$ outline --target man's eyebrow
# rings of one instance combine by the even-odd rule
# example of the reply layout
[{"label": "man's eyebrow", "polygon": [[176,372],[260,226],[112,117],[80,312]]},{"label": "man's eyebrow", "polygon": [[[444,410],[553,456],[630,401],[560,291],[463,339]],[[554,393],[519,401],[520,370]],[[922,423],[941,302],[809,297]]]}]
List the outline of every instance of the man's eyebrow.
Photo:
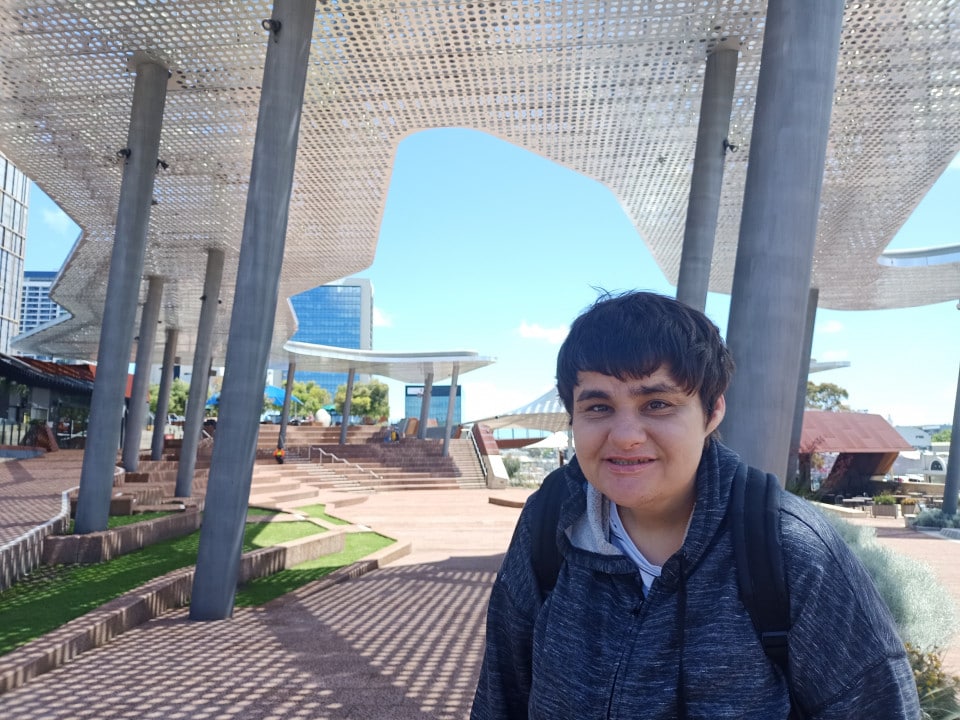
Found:
[{"label": "man's eyebrow", "polygon": [[599,399],[609,399],[610,395],[606,391],[598,389],[583,389],[576,397],[577,402],[586,400]]},{"label": "man's eyebrow", "polygon": [[653,394],[671,394],[676,393],[687,394],[679,385],[666,382],[661,382],[652,384],[642,384],[630,388],[630,394],[634,396],[643,396]]}]

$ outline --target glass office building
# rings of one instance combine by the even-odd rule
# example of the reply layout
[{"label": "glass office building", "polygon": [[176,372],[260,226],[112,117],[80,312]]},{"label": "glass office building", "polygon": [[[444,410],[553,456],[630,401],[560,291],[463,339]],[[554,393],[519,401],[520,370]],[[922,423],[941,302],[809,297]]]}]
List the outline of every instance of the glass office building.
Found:
[{"label": "glass office building", "polygon": [[[372,285],[368,279],[350,278],[317,287],[292,297],[290,301],[296,316],[298,325],[292,340],[303,342],[346,348],[368,350],[372,349],[372,330],[373,296]],[[338,387],[347,383],[347,375],[343,373],[325,373],[296,370],[295,381],[300,382],[312,381],[329,391],[332,399]],[[369,376],[356,376],[356,383],[369,381]]]},{"label": "glass office building", "polygon": [[0,352],[10,354],[10,339],[19,334],[21,294],[27,225],[29,181],[24,174],[0,154]]},{"label": "glass office building", "polygon": [[[428,427],[430,420],[436,420],[439,427],[445,427],[449,404],[451,385],[433,385],[431,391],[431,397],[428,412]],[[424,385],[406,385],[405,390],[405,418],[420,418]],[[461,403],[462,387],[457,384],[454,408],[453,426],[461,424]]]},{"label": "glass office building", "polygon": [[49,291],[58,273],[54,271],[24,271],[20,310],[19,332],[24,333],[34,329],[38,326],[67,314],[65,310],[50,298]]}]

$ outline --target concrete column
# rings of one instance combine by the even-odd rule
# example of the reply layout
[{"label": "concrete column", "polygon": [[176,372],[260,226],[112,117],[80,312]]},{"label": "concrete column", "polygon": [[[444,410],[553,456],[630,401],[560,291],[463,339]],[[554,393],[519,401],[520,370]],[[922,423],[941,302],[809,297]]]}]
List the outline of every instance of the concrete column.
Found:
[{"label": "concrete column", "polygon": [[460,367],[459,363],[453,363],[453,373],[451,378],[446,421],[442,451],[442,456],[447,456],[449,452],[449,443],[452,432],[453,418],[455,410],[455,402],[459,371]]},{"label": "concrete column", "polygon": [[175,355],[178,338],[178,330],[174,328],[167,328],[166,337],[159,389],[157,407],[151,446],[151,460],[161,460],[163,456],[166,421],[169,410],[169,403],[173,374],[173,367],[176,361]]},{"label": "concrete column", "polygon": [[734,48],[718,48],[708,55],[702,94],[697,142],[696,146],[677,289],[677,300],[701,311],[705,308],[720,201],[731,112],[738,60],[738,50]]},{"label": "concrete column", "polygon": [[783,484],[786,485],[793,482],[797,474],[799,465],[799,457],[803,420],[806,403],[807,387],[812,349],[812,345],[818,301],[819,292],[818,288],[810,288],[806,309],[806,320],[803,343],[800,349],[801,353],[793,420],[786,474],[783,479]]},{"label": "concrete column", "polygon": [[803,4],[786,0],[769,0],[746,182],[727,336],[738,369],[727,395],[727,413],[721,429],[724,441],[752,465],[784,478],[793,422],[800,357],[798,346],[803,335],[839,44],[844,5],[843,0],[812,0]]},{"label": "concrete column", "polygon": [[356,372],[355,368],[350,368],[348,374],[348,378],[342,416],[340,439],[340,444],[345,446],[347,439],[347,430],[349,425],[349,421],[352,401],[352,397]]},{"label": "concrete column", "polygon": [[317,3],[305,0],[275,0],[273,12],[267,26],[266,57],[232,314],[220,402],[220,414],[208,485],[190,612],[193,620],[219,620],[232,614],[263,399],[263,387],[275,317],[309,53]]},{"label": "concrete column", "polygon": [[178,463],[175,493],[176,497],[191,497],[197,454],[202,434],[209,380],[209,371],[212,364],[212,335],[220,302],[219,297],[225,258],[222,249],[208,249],[203,290],[193,361],[193,368],[186,407],[180,458]]},{"label": "concrete column", "polygon": [[280,427],[277,446],[280,450],[285,447],[285,439],[286,431],[289,419],[289,411],[291,402],[296,364],[295,362],[289,362],[285,387],[284,401],[282,406]]},{"label": "concrete column", "polygon": [[128,472],[134,472],[138,469],[142,433],[149,407],[149,382],[158,321],[164,283],[163,278],[156,276],[149,276],[147,296],[142,312],[137,346],[135,370],[125,427],[122,461],[124,469]]},{"label": "concrete column", "polygon": [[106,529],[122,424],[127,377],[154,185],[167,83],[169,74],[166,68],[154,62],[144,61],[137,66],[133,100],[124,164],[97,359],[97,372],[93,390],[77,505],[75,531],[83,534]]},{"label": "concrete column", "polygon": [[952,424],[951,441],[949,447],[948,459],[944,491],[943,512],[948,515],[956,515],[957,511],[958,495],[960,491],[960,375],[958,375],[958,383],[955,395],[955,406]]},{"label": "concrete column", "polygon": [[429,410],[432,394],[432,387],[434,376],[434,372],[428,372],[425,377],[424,388],[421,404],[421,409],[418,426],[417,439],[423,439],[426,437],[427,423],[429,416]]}]

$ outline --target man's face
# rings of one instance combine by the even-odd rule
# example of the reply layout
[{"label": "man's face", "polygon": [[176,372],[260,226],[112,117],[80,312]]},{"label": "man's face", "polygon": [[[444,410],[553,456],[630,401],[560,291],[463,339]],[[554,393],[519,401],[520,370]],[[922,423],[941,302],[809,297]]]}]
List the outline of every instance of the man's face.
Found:
[{"label": "man's face", "polygon": [[706,439],[720,423],[726,409],[722,395],[718,400],[712,416],[706,419],[699,395],[686,393],[675,381],[666,367],[662,366],[647,377],[622,380],[596,372],[580,372],[573,393],[572,425],[578,462],[586,478],[594,487],[619,506],[633,511],[639,516],[668,516],[691,509],[693,502],[695,477]]}]

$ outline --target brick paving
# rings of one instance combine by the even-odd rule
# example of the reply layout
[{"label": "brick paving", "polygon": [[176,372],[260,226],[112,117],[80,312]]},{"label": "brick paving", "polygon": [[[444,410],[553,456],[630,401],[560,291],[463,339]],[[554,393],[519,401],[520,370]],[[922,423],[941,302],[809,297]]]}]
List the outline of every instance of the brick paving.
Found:
[{"label": "brick paving", "polygon": [[[177,611],[151,621],[0,698],[0,717],[21,720],[56,720],[130,718],[253,720],[296,718],[306,720],[467,719],[482,652],[484,614],[489,590],[519,510],[488,502],[492,494],[521,501],[529,491],[427,490],[371,495],[363,502],[334,509],[334,514],[412,544],[412,553],[385,568],[339,583],[315,582],[258,609],[238,609],[230,621],[199,623],[188,621],[186,611]],[[901,520],[856,516],[852,522],[874,526],[881,543],[930,565],[952,595],[960,602],[960,547],[957,542],[904,529]],[[59,472],[35,467],[0,469],[0,523],[12,523],[7,513],[14,506],[42,516],[45,507],[60,509],[57,493],[78,483],[68,477],[65,455]],[[948,649],[947,668],[960,674],[960,644]],[[332,492],[320,501],[335,503],[346,495]],[[55,497],[46,506],[41,498],[47,491]]]},{"label": "brick paving", "polygon": [[63,492],[78,486],[83,454],[82,450],[61,450],[38,458],[23,460],[10,459],[0,463],[0,546],[17,538],[54,517],[60,512]]}]

